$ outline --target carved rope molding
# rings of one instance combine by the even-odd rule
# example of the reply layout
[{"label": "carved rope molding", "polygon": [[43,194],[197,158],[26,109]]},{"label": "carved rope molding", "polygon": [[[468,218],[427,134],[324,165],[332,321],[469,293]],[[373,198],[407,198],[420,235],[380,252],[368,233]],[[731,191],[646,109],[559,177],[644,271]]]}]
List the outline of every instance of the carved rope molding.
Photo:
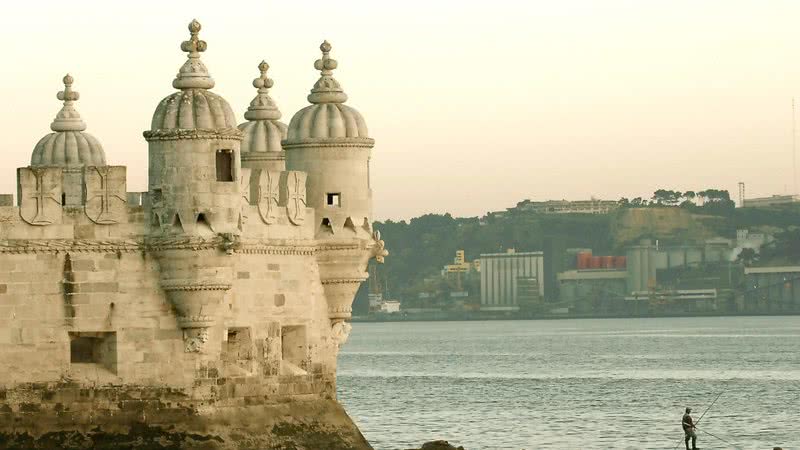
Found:
[{"label": "carved rope molding", "polygon": [[216,139],[237,140],[241,141],[243,138],[243,133],[239,130],[235,128],[209,129],[197,128],[199,129],[163,129],[144,131],[143,135],[148,142],[153,141],[192,140],[190,139]]},{"label": "carved rope molding", "polygon": [[209,291],[219,290],[226,291],[231,289],[232,285],[231,283],[216,283],[200,282],[192,280],[166,280],[161,282],[162,289],[166,291],[204,291],[211,290]]},{"label": "carved rope molding", "polygon": [[[188,249],[193,250],[220,249],[226,241],[221,236],[207,239],[188,237],[159,237],[140,240],[124,240],[56,239],[29,240],[25,239],[0,240],[0,254],[56,253],[65,252],[78,252],[101,253],[176,250]],[[311,256],[321,252],[348,251],[371,248],[363,247],[359,244],[314,244],[306,242],[298,242],[278,243],[266,240],[237,241],[233,250],[237,254],[294,255]]]},{"label": "carved rope molding", "polygon": [[292,141],[284,140],[281,143],[283,149],[286,150],[297,148],[311,147],[338,148],[351,148],[355,147],[364,148],[370,148],[374,147],[375,141],[371,138],[319,138],[317,139],[304,139]]},{"label": "carved rope molding", "polygon": [[246,152],[241,154],[241,159],[243,162],[252,161],[285,161],[285,151],[275,152],[250,152]]},{"label": "carved rope molding", "polygon": [[42,240],[0,240],[0,253],[9,254],[44,253],[79,252],[107,253],[120,251],[125,252],[133,252],[140,251],[144,248],[142,242],[130,240],[108,241],[89,240],[85,239],[78,240],[68,239],[44,239]]},{"label": "carved rope molding", "polygon": [[321,284],[325,285],[330,284],[359,284],[365,281],[367,278],[365,275],[364,277],[344,278],[337,278],[325,279],[321,280]]}]

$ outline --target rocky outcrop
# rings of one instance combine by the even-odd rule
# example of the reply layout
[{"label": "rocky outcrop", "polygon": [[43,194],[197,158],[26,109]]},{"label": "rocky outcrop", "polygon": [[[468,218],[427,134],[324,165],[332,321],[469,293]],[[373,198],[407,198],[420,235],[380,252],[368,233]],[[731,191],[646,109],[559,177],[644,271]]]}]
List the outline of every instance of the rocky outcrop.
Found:
[{"label": "rocky outcrop", "polygon": [[129,410],[122,410],[113,415],[95,416],[70,411],[66,405],[50,414],[0,413],[7,426],[0,427],[0,448],[7,449],[206,449],[340,450],[373,450],[340,405],[332,400],[320,400],[287,404],[248,406],[233,408],[218,408],[204,413],[186,408],[161,408],[145,405],[159,401],[136,400]]},{"label": "rocky outcrop", "polygon": [[424,443],[421,448],[417,449],[409,449],[412,450],[465,450],[464,447],[460,446],[457,447],[444,440],[437,440]]}]

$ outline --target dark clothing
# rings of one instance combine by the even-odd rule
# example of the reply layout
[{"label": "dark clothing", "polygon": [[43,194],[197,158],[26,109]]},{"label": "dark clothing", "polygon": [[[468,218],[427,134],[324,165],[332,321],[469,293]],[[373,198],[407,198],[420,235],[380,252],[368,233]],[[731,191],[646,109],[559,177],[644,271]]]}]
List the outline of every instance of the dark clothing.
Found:
[{"label": "dark clothing", "polygon": [[[685,435],[685,442],[686,450],[696,449],[696,443],[697,437],[695,432],[695,428],[693,420],[689,413],[685,413],[682,419],[682,425]],[[692,442],[692,448],[689,447],[689,443],[690,439]]]},{"label": "dark clothing", "polygon": [[687,413],[683,415],[682,422],[682,426],[684,431],[690,430],[694,427],[694,423],[692,418],[690,414],[688,413]]}]

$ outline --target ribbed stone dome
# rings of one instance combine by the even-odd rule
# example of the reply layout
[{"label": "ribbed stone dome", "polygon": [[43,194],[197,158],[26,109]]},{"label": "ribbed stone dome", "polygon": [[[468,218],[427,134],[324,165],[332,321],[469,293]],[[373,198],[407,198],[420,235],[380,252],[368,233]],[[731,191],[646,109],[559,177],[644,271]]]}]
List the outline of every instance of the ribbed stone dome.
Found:
[{"label": "ribbed stone dome", "polygon": [[320,46],[323,56],[315,62],[314,67],[321,72],[321,76],[312,89],[308,99],[312,105],[306,107],[297,112],[290,121],[286,143],[293,143],[297,141],[311,139],[346,138],[369,138],[366,122],[360,113],[355,109],[344,104],[348,98],[338,81],[333,76],[333,71],[339,63],[329,56],[331,45],[326,41]]},{"label": "ribbed stone dome", "polygon": [[360,113],[352,107],[339,103],[309,105],[297,112],[292,119],[289,126],[287,140],[292,141],[304,139],[337,138],[369,138],[366,122]]},{"label": "ribbed stone dome", "polygon": [[95,137],[85,132],[66,131],[48,134],[37,143],[31,156],[31,166],[106,166],[105,154],[101,144]]},{"label": "ribbed stone dome", "polygon": [[251,102],[244,116],[248,121],[241,124],[237,127],[243,132],[243,139],[241,145],[241,154],[243,159],[254,158],[271,154],[277,157],[283,152],[281,141],[287,137],[287,126],[278,120],[282,115],[274,101],[269,95],[269,90],[275,82],[267,76],[269,65],[263,60],[258,67],[261,73],[260,77],[253,80],[253,86],[257,88],[257,95]]},{"label": "ribbed stone dome", "polygon": [[94,136],[84,131],[87,127],[74,105],[79,98],[79,93],[72,90],[73,78],[68,73],[63,79],[65,90],[58,93],[57,98],[63,101],[64,105],[55,118],[50,127],[54,132],[45,136],[36,144],[31,157],[31,166],[56,166],[65,167],[102,166],[106,165],[105,155],[102,145]]},{"label": "ribbed stone dome", "polygon": [[180,69],[172,84],[174,88],[181,90],[168,96],[161,101],[154,112],[151,124],[151,131],[178,129],[221,129],[236,128],[236,121],[232,110],[227,101],[220,96],[209,91],[215,84],[199,55],[207,49],[207,43],[197,37],[202,26],[194,19],[189,25],[190,39],[181,43],[181,49],[188,53],[186,61]]},{"label": "ribbed stone dome", "polygon": [[281,141],[287,137],[287,126],[283,123],[276,121],[261,120],[242,123],[238,128],[243,132],[243,139],[241,145],[242,158],[246,158],[248,154],[255,153],[278,153],[282,152]]},{"label": "ribbed stone dome", "polygon": [[236,128],[236,121],[233,111],[227,101],[219,95],[204,89],[186,89],[172,94],[162,100],[157,107],[154,113],[151,124],[151,130],[180,129],[191,129],[200,128],[207,129]]}]

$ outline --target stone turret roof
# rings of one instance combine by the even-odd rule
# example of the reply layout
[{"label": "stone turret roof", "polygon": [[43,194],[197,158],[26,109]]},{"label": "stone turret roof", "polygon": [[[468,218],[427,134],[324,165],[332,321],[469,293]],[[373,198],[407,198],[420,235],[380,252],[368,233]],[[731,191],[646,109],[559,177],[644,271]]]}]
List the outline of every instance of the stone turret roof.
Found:
[{"label": "stone turret roof", "polygon": [[74,82],[73,77],[68,74],[63,78],[65,88],[57,94],[57,98],[65,103],[56,116],[50,127],[53,132],[45,136],[36,144],[31,157],[31,166],[57,166],[64,167],[105,166],[105,153],[99,141],[93,136],[85,132],[87,126],[74,106],[75,102],[79,99],[79,93],[71,89]]},{"label": "stone turret roof", "polygon": [[287,125],[279,121],[282,114],[269,94],[269,90],[274,84],[273,80],[267,76],[269,66],[265,60],[258,65],[260,76],[253,80],[253,86],[257,89],[257,93],[244,115],[248,121],[241,124],[237,127],[243,132],[243,139],[241,145],[242,158],[246,159],[250,156],[254,157],[269,153],[278,155],[282,152],[281,141],[287,137]]},{"label": "stone turret roof", "polygon": [[215,84],[207,69],[200,58],[200,54],[207,49],[207,43],[197,37],[202,26],[196,19],[189,23],[190,39],[181,44],[182,51],[187,52],[187,60],[180,69],[173,83],[174,88],[181,90],[163,99],[156,108],[151,123],[151,130],[186,129],[221,129],[236,128],[235,116],[228,102],[220,96],[209,91]]},{"label": "stone turret roof", "polygon": [[348,98],[338,81],[333,76],[333,71],[338,65],[337,61],[330,57],[331,45],[326,41],[319,46],[323,57],[315,62],[314,67],[321,72],[321,76],[312,89],[308,99],[311,105],[298,111],[290,121],[288,132],[287,141],[292,142],[311,139],[346,138],[368,138],[368,132],[365,120],[357,110],[344,104]]}]

